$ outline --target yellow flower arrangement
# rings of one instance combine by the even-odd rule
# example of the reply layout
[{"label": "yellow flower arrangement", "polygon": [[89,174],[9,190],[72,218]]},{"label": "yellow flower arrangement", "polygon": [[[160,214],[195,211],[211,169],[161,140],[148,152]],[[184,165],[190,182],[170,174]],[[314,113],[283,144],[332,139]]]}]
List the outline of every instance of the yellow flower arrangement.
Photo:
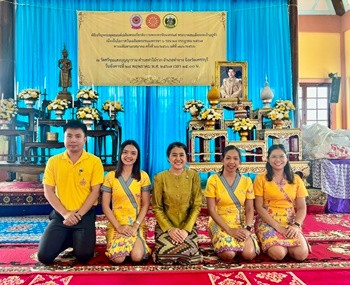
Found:
[{"label": "yellow flower arrangement", "polygon": [[24,89],[26,90],[22,90],[18,95],[18,99],[27,100],[37,100],[39,98],[40,92],[38,89]]},{"label": "yellow flower arrangement", "polygon": [[78,119],[97,120],[101,119],[100,118],[100,115],[97,109],[93,107],[81,107],[83,108],[79,108],[76,114]]},{"label": "yellow flower arrangement", "polygon": [[49,111],[54,110],[64,110],[68,108],[71,102],[66,100],[67,99],[55,99],[48,104],[47,108]]},{"label": "yellow flower arrangement", "polygon": [[217,112],[212,108],[207,108],[209,109],[205,109],[201,114],[200,117],[202,120],[215,121],[220,120],[221,118],[221,114]]},{"label": "yellow flower arrangement", "polygon": [[233,121],[233,128],[232,126],[233,131],[237,131],[237,132],[241,131],[252,130],[253,129],[255,125],[251,122],[249,118],[235,118]]},{"label": "yellow flower arrangement", "polygon": [[274,121],[277,120],[289,120],[289,111],[294,110],[295,110],[295,106],[293,104],[290,100],[277,100],[274,108],[271,112],[268,113],[268,118],[269,118]]},{"label": "yellow flower arrangement", "polygon": [[80,89],[77,94],[77,98],[83,100],[97,100],[99,96],[99,95],[96,90],[90,89]]},{"label": "yellow flower arrangement", "polygon": [[193,115],[197,114],[198,115],[200,111],[204,108],[204,105],[202,101],[198,100],[189,100],[191,101],[186,101],[184,107],[183,105],[183,109],[185,112],[189,112]]},{"label": "yellow flower arrangement", "polygon": [[124,112],[124,110],[120,102],[118,101],[113,101],[107,100],[102,106],[102,110],[106,112],[116,113],[117,112]]},{"label": "yellow flower arrangement", "polygon": [[9,121],[17,115],[18,109],[14,99],[10,98],[11,99],[6,99],[0,100],[0,120],[5,120]]}]

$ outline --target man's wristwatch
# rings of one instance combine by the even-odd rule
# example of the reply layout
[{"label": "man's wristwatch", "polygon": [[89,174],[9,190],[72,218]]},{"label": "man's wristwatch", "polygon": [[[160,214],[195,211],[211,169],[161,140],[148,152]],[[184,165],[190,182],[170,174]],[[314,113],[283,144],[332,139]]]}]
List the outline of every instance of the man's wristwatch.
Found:
[{"label": "man's wristwatch", "polygon": [[301,224],[297,222],[294,222],[293,225],[295,225],[300,228],[301,228]]},{"label": "man's wristwatch", "polygon": [[248,225],[245,227],[246,230],[251,231],[252,229],[252,227]]}]

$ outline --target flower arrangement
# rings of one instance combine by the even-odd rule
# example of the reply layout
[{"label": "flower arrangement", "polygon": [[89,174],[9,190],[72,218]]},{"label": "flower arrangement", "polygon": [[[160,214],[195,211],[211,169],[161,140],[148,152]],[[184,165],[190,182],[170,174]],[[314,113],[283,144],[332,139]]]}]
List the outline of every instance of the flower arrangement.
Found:
[{"label": "flower arrangement", "polygon": [[67,99],[55,99],[48,104],[47,108],[49,111],[54,110],[64,110],[68,108],[71,102],[66,100]]},{"label": "flower arrangement", "polygon": [[36,89],[24,89],[26,90],[22,90],[18,95],[18,99],[26,100],[30,99],[32,100],[36,100],[38,99],[40,94],[40,90]]},{"label": "flower arrangement", "polygon": [[238,131],[236,132],[243,131],[252,130],[255,125],[251,122],[249,118],[235,118],[233,121],[233,128],[232,126],[233,131]]},{"label": "flower arrangement", "polygon": [[200,112],[204,107],[204,105],[202,101],[198,100],[189,100],[191,101],[186,101],[184,107],[183,105],[183,110],[186,112],[190,112],[192,116],[193,115],[198,115]]},{"label": "flower arrangement", "polygon": [[113,101],[107,100],[102,106],[102,110],[108,112],[113,113],[120,112],[124,112],[124,110],[120,102],[118,101]]},{"label": "flower arrangement", "polygon": [[274,121],[275,120],[289,120],[289,111],[291,110],[295,110],[295,106],[293,104],[290,100],[277,100],[274,108],[271,112],[268,113],[268,118],[269,118]]},{"label": "flower arrangement", "polygon": [[203,120],[212,121],[216,121],[221,119],[221,114],[217,112],[212,108],[207,108],[209,109],[205,109],[201,114],[200,118]]},{"label": "flower arrangement", "polygon": [[0,119],[9,121],[14,117],[15,117],[18,111],[18,109],[14,99],[10,98],[11,99],[6,99],[0,100]]},{"label": "flower arrangement", "polygon": [[77,94],[77,98],[83,100],[97,100],[99,96],[99,95],[96,90],[90,89],[80,89]]},{"label": "flower arrangement", "polygon": [[86,120],[84,119],[91,120],[98,120],[100,119],[100,115],[97,109],[93,107],[81,107],[83,108],[79,108],[76,114],[77,115],[77,119],[79,119]]}]

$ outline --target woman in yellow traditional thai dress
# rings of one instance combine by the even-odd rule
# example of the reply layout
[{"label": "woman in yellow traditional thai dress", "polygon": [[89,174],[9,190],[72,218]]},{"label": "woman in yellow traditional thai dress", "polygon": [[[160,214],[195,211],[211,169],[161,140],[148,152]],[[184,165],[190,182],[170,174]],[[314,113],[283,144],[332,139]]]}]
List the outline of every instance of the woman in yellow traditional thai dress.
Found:
[{"label": "woman in yellow traditional thai dress", "polygon": [[155,239],[156,243],[153,257],[155,262],[165,264],[171,264],[175,263],[186,264],[195,264],[202,261],[202,256],[198,248],[198,237],[195,223],[201,209],[202,201],[202,197],[199,174],[192,170],[184,169],[187,162],[187,150],[186,145],[176,142],[169,145],[167,151],[167,156],[171,165],[170,169],[157,174],[154,179],[154,186],[152,198],[152,208],[157,222],[155,230]]},{"label": "woman in yellow traditional thai dress", "polygon": [[253,185],[251,179],[240,174],[238,170],[241,160],[241,154],[237,147],[230,145],[225,148],[222,155],[222,159],[223,167],[221,173],[212,175],[208,178],[205,194],[207,198],[208,210],[210,216],[209,221],[209,231],[214,249],[220,258],[228,262],[232,262],[237,253],[240,253],[243,258],[247,260],[251,260],[259,253],[259,249],[256,237],[251,231],[254,217],[254,198]]},{"label": "woman in yellow traditional thai dress", "polygon": [[[103,211],[109,222],[107,227],[106,236],[107,241],[106,256],[112,261],[116,263],[121,263],[125,260],[126,256],[130,256],[131,260],[135,262],[139,262],[148,258],[150,254],[150,250],[146,243],[147,228],[144,219],[147,213],[150,203],[150,191],[151,185],[149,177],[146,172],[140,170],[140,152],[138,144],[132,140],[128,140],[122,143],[119,156],[117,169],[108,173],[101,189],[103,191],[102,202]],[[112,209],[109,207],[112,200]]]},{"label": "woman in yellow traditional thai dress", "polygon": [[305,198],[308,194],[304,184],[300,177],[294,174],[289,163],[286,152],[283,145],[274,145],[269,148],[266,166],[267,171],[258,175],[254,181],[255,203],[256,210],[258,214],[255,225],[258,238],[262,246],[262,250],[268,254],[273,260],[281,260],[288,254],[296,260],[301,261],[307,258],[310,248],[305,238],[302,233],[301,227],[306,215],[306,203]]}]

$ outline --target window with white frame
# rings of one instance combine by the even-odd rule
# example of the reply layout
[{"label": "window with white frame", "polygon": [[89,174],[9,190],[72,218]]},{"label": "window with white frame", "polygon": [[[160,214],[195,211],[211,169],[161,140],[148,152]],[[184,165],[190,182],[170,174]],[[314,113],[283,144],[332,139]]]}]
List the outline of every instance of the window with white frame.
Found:
[{"label": "window with white frame", "polygon": [[310,125],[316,123],[329,127],[331,122],[330,121],[330,105],[329,100],[331,85],[326,83],[321,84],[300,84],[298,95],[298,105],[300,125]]}]

